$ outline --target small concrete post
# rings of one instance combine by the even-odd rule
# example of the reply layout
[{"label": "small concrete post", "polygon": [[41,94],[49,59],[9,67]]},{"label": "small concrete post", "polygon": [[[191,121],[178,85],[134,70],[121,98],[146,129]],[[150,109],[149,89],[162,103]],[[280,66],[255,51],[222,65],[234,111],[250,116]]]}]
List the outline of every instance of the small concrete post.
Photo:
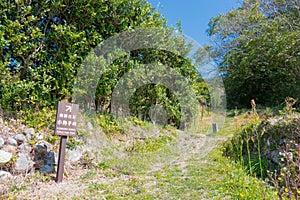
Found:
[{"label": "small concrete post", "polygon": [[213,123],[212,125],[213,129],[213,133],[217,133],[218,132],[218,128],[216,123]]}]

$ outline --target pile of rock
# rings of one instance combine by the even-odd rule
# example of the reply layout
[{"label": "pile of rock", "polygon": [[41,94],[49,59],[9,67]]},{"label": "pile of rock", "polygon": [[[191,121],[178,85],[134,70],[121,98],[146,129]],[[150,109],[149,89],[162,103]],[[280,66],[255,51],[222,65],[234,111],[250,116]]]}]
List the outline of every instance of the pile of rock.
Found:
[{"label": "pile of rock", "polygon": [[11,122],[7,123],[0,119],[0,181],[7,181],[8,178],[12,177],[12,174],[27,173],[38,170],[44,173],[51,173],[55,171],[56,157],[55,153],[53,151],[53,145],[43,140],[43,133],[35,133],[35,128],[26,128],[23,124],[18,124],[15,120],[11,120]]}]

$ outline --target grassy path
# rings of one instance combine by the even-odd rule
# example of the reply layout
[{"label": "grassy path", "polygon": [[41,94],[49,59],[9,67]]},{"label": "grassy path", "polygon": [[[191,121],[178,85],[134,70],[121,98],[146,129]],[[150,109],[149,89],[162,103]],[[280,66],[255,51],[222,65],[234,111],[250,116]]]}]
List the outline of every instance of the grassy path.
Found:
[{"label": "grassy path", "polygon": [[[202,173],[201,167],[208,165],[209,154],[216,146],[218,142],[223,137],[213,137],[200,134],[188,134],[181,132],[177,135],[177,141],[172,143],[166,148],[158,152],[152,154],[148,154],[144,157],[140,155],[135,155],[124,160],[118,163],[110,163],[106,163],[109,169],[112,169],[118,173],[113,175],[106,170],[108,176],[114,177],[110,182],[94,183],[95,188],[91,187],[87,195],[91,192],[94,194],[88,197],[92,199],[95,194],[99,199],[100,195],[104,199],[206,199],[205,195],[209,194],[209,188],[206,187],[203,180],[207,180],[210,175]],[[97,175],[94,176],[94,181],[98,180]]]},{"label": "grassy path", "polygon": [[20,199],[175,199],[193,199],[197,200],[202,199],[263,199],[265,190],[264,185],[253,178],[248,177],[241,168],[222,157],[220,149],[216,148],[226,137],[197,134],[187,134],[179,131],[176,140],[166,144],[164,148],[154,152],[145,154],[129,154],[118,159],[104,160],[95,167],[91,169],[70,169],[64,179],[63,183],[58,184],[51,180],[44,180],[40,176],[26,181],[25,187],[17,189],[11,192],[11,196]]}]

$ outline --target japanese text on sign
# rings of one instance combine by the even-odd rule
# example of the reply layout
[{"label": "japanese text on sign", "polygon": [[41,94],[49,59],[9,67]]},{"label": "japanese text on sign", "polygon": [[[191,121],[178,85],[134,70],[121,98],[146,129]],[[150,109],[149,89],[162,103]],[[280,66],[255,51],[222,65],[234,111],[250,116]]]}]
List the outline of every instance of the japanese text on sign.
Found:
[{"label": "japanese text on sign", "polygon": [[79,108],[79,105],[77,104],[73,104],[65,102],[59,102],[58,105],[56,117],[56,124],[55,133],[56,135],[65,136],[75,136],[77,131],[77,116]]}]

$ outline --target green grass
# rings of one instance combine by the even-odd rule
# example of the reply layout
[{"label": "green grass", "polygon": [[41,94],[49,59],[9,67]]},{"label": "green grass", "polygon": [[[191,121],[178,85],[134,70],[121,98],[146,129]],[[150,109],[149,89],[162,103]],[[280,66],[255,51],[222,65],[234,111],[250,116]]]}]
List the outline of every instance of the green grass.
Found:
[{"label": "green grass", "polygon": [[[274,199],[274,190],[261,180],[254,177],[249,176],[244,168],[240,165],[222,156],[223,146],[219,143],[218,147],[203,157],[202,152],[200,152],[185,162],[184,166],[180,166],[180,161],[175,163],[167,163],[168,158],[174,156],[179,156],[181,152],[172,152],[171,146],[175,142],[166,138],[160,138],[156,139],[150,139],[142,144],[137,144],[133,155],[124,160],[120,160],[114,159],[101,162],[94,170],[94,174],[99,173],[107,177],[110,181],[96,183],[88,179],[83,180],[89,189],[85,194],[77,198],[86,197],[90,199],[96,199],[102,197],[106,199],[190,199],[235,199],[239,200]],[[241,114],[227,117],[223,129],[217,134],[216,138],[220,136],[224,137],[232,135],[239,127],[245,121],[246,115]],[[161,158],[165,158],[166,162],[160,167],[153,169],[152,166]],[[176,137],[179,135],[175,134],[172,136]],[[95,176],[90,179],[97,179]]]},{"label": "green grass", "polygon": [[90,198],[103,196],[107,199],[196,199],[248,199],[273,199],[274,191],[262,181],[253,177],[248,176],[242,167],[222,156],[222,149],[220,147],[215,149],[204,158],[194,157],[187,161],[187,165],[183,168],[179,165],[170,163],[149,173],[148,168],[151,163],[150,156],[146,159],[131,158],[124,165],[119,165],[114,162],[102,164],[101,173],[108,177],[113,181],[106,183],[93,183],[86,181],[89,187],[89,191],[84,195]]},{"label": "green grass", "polygon": [[[126,156],[106,158],[104,157],[97,165],[92,165],[90,169],[79,177],[78,181],[85,186],[84,191],[74,195],[73,199],[126,199],[130,200],[151,199],[193,199],[197,200],[208,199],[234,199],[238,200],[274,199],[274,190],[261,180],[248,175],[246,170],[240,165],[222,156],[223,148],[221,142],[217,140],[231,136],[245,121],[246,115],[240,114],[226,117],[225,125],[218,134],[205,136],[211,139],[206,143],[198,151],[192,152],[183,152],[177,151],[176,142],[182,134],[171,127],[167,127],[163,130],[168,134],[155,138],[147,138],[134,144],[133,149],[124,152]],[[115,131],[126,130],[126,124],[119,129],[116,122],[108,123],[107,118],[103,118],[101,121],[107,123],[107,130]],[[202,150],[209,149],[218,142],[218,146],[208,153]],[[144,127],[151,132],[151,124],[146,124]],[[200,131],[195,129],[191,134],[198,134]],[[193,153],[193,156],[186,158],[187,153]],[[198,137],[192,136],[189,141],[193,141]],[[142,122],[136,120],[135,125]],[[204,124],[209,125],[205,120]]]},{"label": "green grass", "polygon": [[128,149],[125,149],[129,152],[142,153],[148,153],[160,150],[161,149],[165,146],[170,144],[173,140],[173,137],[163,135],[163,136],[155,138],[145,138],[144,140],[140,141],[136,141],[136,142],[132,148]]},{"label": "green grass", "polygon": [[194,199],[244,199],[272,199],[274,193],[266,184],[255,178],[248,176],[244,170],[239,166],[222,157],[220,149],[216,149],[207,157],[208,161],[204,163],[197,159],[189,161],[184,172],[180,166],[170,164],[146,175],[141,172],[133,173],[129,170],[126,174],[127,178],[122,178],[124,175],[124,169],[120,171],[116,171],[110,168],[106,168],[102,173],[114,181],[107,183],[97,183],[86,181],[89,189],[84,196],[90,198],[103,196],[107,199]]}]

